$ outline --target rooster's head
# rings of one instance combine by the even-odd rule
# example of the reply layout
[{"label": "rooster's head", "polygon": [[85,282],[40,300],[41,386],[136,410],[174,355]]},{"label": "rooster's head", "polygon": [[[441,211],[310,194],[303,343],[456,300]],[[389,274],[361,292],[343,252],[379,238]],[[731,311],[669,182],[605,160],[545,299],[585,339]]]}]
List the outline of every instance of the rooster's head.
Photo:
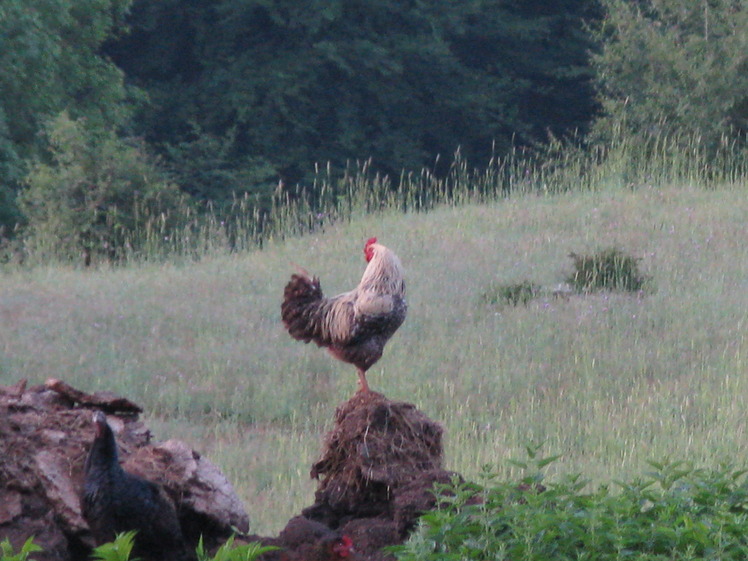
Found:
[{"label": "rooster's head", "polygon": [[370,262],[374,255],[374,250],[373,245],[377,243],[377,237],[373,237],[368,239],[365,245],[364,249],[364,253],[367,263]]},{"label": "rooster's head", "polygon": [[353,543],[350,537],[344,535],[335,541],[332,547],[332,551],[339,558],[346,558],[350,556],[353,552]]},{"label": "rooster's head", "polygon": [[103,437],[107,429],[107,424],[106,415],[102,411],[98,410],[93,413],[93,420],[95,431],[96,438],[100,438]]}]

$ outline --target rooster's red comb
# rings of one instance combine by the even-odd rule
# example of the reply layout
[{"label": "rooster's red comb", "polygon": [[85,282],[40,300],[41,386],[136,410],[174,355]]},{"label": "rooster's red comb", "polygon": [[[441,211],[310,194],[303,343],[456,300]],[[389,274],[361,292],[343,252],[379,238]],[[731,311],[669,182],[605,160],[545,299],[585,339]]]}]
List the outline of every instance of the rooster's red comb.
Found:
[{"label": "rooster's red comb", "polygon": [[353,543],[350,537],[343,535],[337,542],[333,547],[333,551],[341,558],[347,558],[352,554],[353,550]]},{"label": "rooster's red comb", "polygon": [[373,237],[368,239],[363,250],[364,255],[367,262],[370,262],[373,257],[374,253],[373,245],[377,242],[377,237]]}]

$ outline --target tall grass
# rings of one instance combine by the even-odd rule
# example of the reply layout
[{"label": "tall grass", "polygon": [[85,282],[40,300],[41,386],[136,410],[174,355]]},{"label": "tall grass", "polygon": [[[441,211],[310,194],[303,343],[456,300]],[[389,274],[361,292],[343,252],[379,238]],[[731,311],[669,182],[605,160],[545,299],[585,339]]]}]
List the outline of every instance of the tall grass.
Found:
[{"label": "tall grass", "polygon": [[418,212],[444,205],[454,206],[495,201],[511,196],[593,190],[614,186],[633,188],[650,185],[687,185],[704,187],[744,183],[748,174],[748,153],[739,149],[735,141],[725,137],[717,148],[706,144],[698,134],[657,134],[645,139],[633,138],[618,134],[611,143],[596,145],[577,138],[563,140],[553,139],[547,144],[533,148],[515,148],[505,155],[492,157],[484,166],[472,167],[457,150],[447,172],[439,175],[427,168],[392,178],[373,171],[370,161],[352,163],[341,176],[334,175],[329,166],[316,168],[312,186],[279,187],[272,198],[269,210],[249,195],[235,200],[228,212],[220,215],[210,208],[200,213],[187,206],[175,210],[175,216],[157,216],[148,221],[144,231],[133,234],[147,241],[136,246],[143,248],[130,259],[143,260],[183,257],[199,258],[219,252],[241,251],[260,247],[267,242],[319,231],[336,223],[375,213],[398,211]]},{"label": "tall grass", "polygon": [[[142,258],[127,265],[84,270],[66,264],[8,269],[0,277],[0,384],[26,378],[36,384],[53,375],[90,392],[107,388],[141,403],[157,439],[182,438],[222,467],[246,503],[255,533],[277,532],[290,517],[313,502],[314,483],[307,477],[337,405],[356,389],[354,368],[334,360],[320,349],[291,340],[278,321],[283,286],[297,264],[320,276],[327,294],[354,287],[362,273],[361,245],[372,234],[399,253],[407,269],[409,316],[369,375],[371,386],[393,398],[413,402],[446,427],[446,466],[472,477],[487,463],[504,476],[516,475],[507,461],[529,442],[543,442],[547,453],[563,454],[550,473],[580,472],[594,481],[640,473],[647,460],[668,457],[706,463],[746,457],[746,366],[748,314],[745,173],[719,175],[685,154],[681,163],[662,161],[672,171],[655,173],[649,164],[626,175],[612,163],[613,151],[596,167],[575,157],[525,169],[518,154],[501,161],[514,171],[501,177],[499,164],[478,173],[459,159],[448,178],[401,178],[397,189],[365,167],[324,192],[327,208],[294,196],[261,233],[247,222],[225,243],[227,228],[219,222],[183,231],[203,241],[168,239],[177,258]],[[573,271],[569,252],[586,253],[616,246],[636,257],[653,288],[634,295],[602,292],[556,299],[553,289]],[[492,286],[526,281],[547,289],[524,307],[493,306],[482,295]],[[433,182],[434,189],[404,189],[409,183]]]},{"label": "tall grass", "polygon": [[[267,205],[267,199],[245,195],[219,211],[210,205],[199,210],[185,201],[166,213],[150,216],[148,207],[135,210],[144,219],[136,221],[138,229],[126,235],[124,255],[129,262],[188,260],[261,248],[265,243],[323,230],[331,225],[371,214],[386,212],[420,212],[438,207],[491,202],[514,196],[596,190],[608,187],[636,188],[649,185],[686,185],[703,187],[744,184],[748,173],[748,151],[739,148],[737,140],[724,136],[717,147],[707,144],[699,134],[654,134],[646,138],[632,138],[618,131],[610,143],[594,144],[580,138],[552,139],[547,144],[531,148],[514,148],[508,154],[494,157],[474,168],[457,150],[446,172],[437,173],[425,167],[419,173],[403,172],[397,179],[374,172],[370,161],[351,163],[342,174],[335,174],[329,166],[317,166],[312,185],[288,187],[280,184]],[[59,245],[56,240],[36,237],[34,245],[25,247],[24,261],[32,265],[58,260],[75,262],[80,256],[55,255],[48,250]],[[5,251],[5,261],[17,261]],[[433,169],[441,168],[438,157]]]}]

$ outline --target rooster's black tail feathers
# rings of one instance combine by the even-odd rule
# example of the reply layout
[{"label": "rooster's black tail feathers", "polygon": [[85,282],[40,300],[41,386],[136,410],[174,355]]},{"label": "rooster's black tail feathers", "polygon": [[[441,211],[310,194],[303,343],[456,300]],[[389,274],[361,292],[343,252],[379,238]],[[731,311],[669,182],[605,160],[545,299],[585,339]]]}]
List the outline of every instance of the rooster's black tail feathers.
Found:
[{"label": "rooster's black tail feathers", "polygon": [[317,335],[318,327],[315,320],[319,306],[324,298],[318,278],[304,275],[293,274],[284,291],[284,298],[281,308],[281,314],[282,320],[289,333],[294,339],[301,340],[308,343]]}]

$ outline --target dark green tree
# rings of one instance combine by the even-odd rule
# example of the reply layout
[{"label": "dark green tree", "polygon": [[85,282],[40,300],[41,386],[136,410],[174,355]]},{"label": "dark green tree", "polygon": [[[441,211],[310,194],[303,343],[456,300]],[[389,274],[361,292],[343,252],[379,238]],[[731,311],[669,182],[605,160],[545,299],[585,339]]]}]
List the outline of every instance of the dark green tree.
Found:
[{"label": "dark green tree", "polygon": [[590,64],[590,54],[597,47],[589,27],[598,23],[602,15],[601,5],[595,0],[504,0],[491,2],[471,2],[472,10],[461,9],[459,24],[450,35],[450,44],[463,65],[491,74],[499,73],[510,77],[513,82],[518,82],[517,95],[513,100],[517,114],[517,125],[511,132],[521,142],[546,140],[549,132],[556,136],[563,136],[575,132],[585,133],[598,107],[595,98],[593,69]]},{"label": "dark green tree", "polygon": [[87,127],[83,119],[73,120],[64,112],[48,123],[45,136],[51,156],[49,163],[39,162],[33,165],[19,196],[20,207],[29,222],[24,232],[24,241],[30,253],[41,259],[70,259],[88,263],[101,259],[118,261],[133,253],[138,254],[149,241],[149,228],[165,226],[167,235],[169,215],[183,203],[178,188],[167,182],[152,160],[138,144],[124,141],[111,130],[95,131]]},{"label": "dark green tree", "polygon": [[129,22],[133,33],[108,45],[108,51],[134,84],[148,92],[152,103],[142,116],[143,134],[172,162],[176,179],[187,191],[205,199],[230,198],[233,191],[268,192],[280,178],[290,184],[307,179],[317,163],[343,167],[346,163],[373,157],[374,168],[392,174],[432,165],[437,154],[447,163],[457,148],[475,164],[487,161],[492,151],[502,152],[513,142],[541,141],[549,130],[557,134],[584,127],[593,108],[591,74],[586,63],[591,40],[585,33],[584,18],[596,17],[589,0],[565,0],[559,3],[510,0],[399,1],[329,0],[223,0],[212,2],[196,0],[135,1]]},{"label": "dark green tree", "polygon": [[15,194],[31,160],[41,157],[44,145],[40,132],[44,121],[67,109],[73,117],[86,117],[89,127],[115,126],[122,123],[127,113],[126,96],[121,71],[98,53],[102,43],[120,29],[130,0],[1,0],[0,5],[0,206],[0,225],[10,225],[21,219],[14,204]]},{"label": "dark green tree", "polygon": [[593,59],[599,82],[604,115],[596,124],[596,132],[609,139],[617,128],[622,128],[624,133],[643,136],[682,133],[701,135],[707,143],[717,146],[725,136],[744,141],[748,128],[748,0],[602,0],[607,14],[600,30],[601,52]]}]

